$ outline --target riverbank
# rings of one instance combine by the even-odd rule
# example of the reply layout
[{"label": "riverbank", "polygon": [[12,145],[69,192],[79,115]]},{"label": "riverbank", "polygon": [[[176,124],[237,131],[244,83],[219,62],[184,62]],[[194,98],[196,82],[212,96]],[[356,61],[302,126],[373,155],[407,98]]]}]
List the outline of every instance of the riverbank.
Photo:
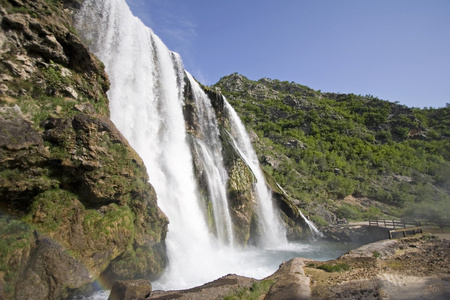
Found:
[{"label": "riverbank", "polygon": [[245,299],[247,295],[252,295],[258,299],[270,300],[291,299],[450,299],[450,240],[447,235],[441,238],[442,233],[435,235],[427,233],[395,240],[384,240],[362,246],[347,253],[336,260],[324,261],[318,261],[301,258],[295,258],[282,264],[277,272],[272,275],[260,280],[234,275],[228,275],[210,283],[189,290],[164,292],[160,291],[154,291],[151,296],[145,299],[206,299],[225,299]]},{"label": "riverbank", "polygon": [[317,268],[325,264],[322,262],[312,262],[305,267],[305,272],[311,280],[311,290],[313,299],[403,299],[450,299],[450,293],[450,241],[430,234],[424,234],[396,240],[385,240],[363,246],[350,252],[336,260],[325,263],[332,266],[340,265],[346,266],[347,270],[343,270],[339,272],[327,272]]}]

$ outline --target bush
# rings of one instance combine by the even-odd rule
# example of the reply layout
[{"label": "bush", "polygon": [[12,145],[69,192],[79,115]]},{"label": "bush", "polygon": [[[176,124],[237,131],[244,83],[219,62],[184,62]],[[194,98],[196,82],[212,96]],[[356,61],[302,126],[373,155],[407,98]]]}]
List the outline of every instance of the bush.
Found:
[{"label": "bush", "polygon": [[372,206],[368,208],[368,210],[363,213],[364,218],[367,219],[375,219],[381,217],[383,215],[379,208]]},{"label": "bush", "polygon": [[446,219],[450,218],[450,201],[440,201],[438,202],[427,202],[417,203],[404,209],[402,215],[405,218],[420,220],[433,220]]},{"label": "bush", "polygon": [[321,226],[328,226],[329,224],[326,220],[321,217],[317,215],[312,215],[311,218],[311,220],[315,225],[320,227]]},{"label": "bush", "polygon": [[337,213],[338,218],[344,218],[354,220],[358,220],[362,219],[362,215],[359,209],[355,206],[354,206],[347,204],[343,204],[338,208]]}]

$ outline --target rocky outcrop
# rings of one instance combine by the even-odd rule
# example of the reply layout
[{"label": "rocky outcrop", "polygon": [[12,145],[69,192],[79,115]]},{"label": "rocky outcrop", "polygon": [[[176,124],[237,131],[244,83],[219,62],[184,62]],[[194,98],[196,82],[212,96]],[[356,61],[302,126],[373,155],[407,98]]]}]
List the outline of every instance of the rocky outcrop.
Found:
[{"label": "rocky outcrop", "polygon": [[277,300],[300,299],[311,299],[310,281],[309,277],[306,277],[303,268],[305,265],[305,259],[301,258],[295,258],[282,264],[276,273],[267,279],[275,282],[270,288],[267,294],[264,298],[266,300]]},{"label": "rocky outcrop", "polygon": [[19,276],[20,280],[19,279],[16,285],[15,299],[55,299],[64,294],[66,289],[74,289],[81,286],[86,285],[93,280],[88,269],[78,260],[70,256],[63,248],[54,241],[47,237],[43,237],[36,240],[36,244],[23,271]]},{"label": "rocky outcrop", "polygon": [[72,14],[80,5],[80,1],[11,0],[2,2],[0,10],[0,190],[1,223],[0,236],[0,285],[6,298],[27,299],[53,299],[65,297],[78,289],[88,285],[100,276],[111,282],[118,279],[147,278],[153,279],[161,274],[167,261],[164,242],[168,221],[157,205],[155,191],[149,183],[146,169],[142,161],[110,120],[106,92],[110,86],[102,64],[88,50],[78,37],[72,26]]},{"label": "rocky outcrop", "polygon": [[215,299],[222,299],[229,295],[233,295],[234,292],[251,288],[256,281],[255,279],[236,275],[234,274],[229,274],[214,281],[192,289],[176,291],[155,291],[146,299],[159,300],[168,300],[172,299],[185,300],[192,300]]},{"label": "rocky outcrop", "polygon": [[150,281],[141,279],[142,280],[120,281],[116,281],[113,285],[108,300],[128,300],[143,299],[147,299],[150,295],[152,291],[152,286]]},{"label": "rocky outcrop", "polygon": [[311,290],[313,299],[447,299],[450,295],[450,286],[448,282],[448,266],[450,258],[450,242],[428,235],[420,237],[412,237],[399,240],[386,240],[367,245],[351,251],[337,260],[324,262],[309,262],[304,269],[305,273],[311,280]]},{"label": "rocky outcrop", "polygon": [[235,148],[227,131],[222,126],[221,131],[221,138],[223,147],[224,161],[225,168],[227,169],[229,176],[227,184],[227,193],[231,215],[233,220],[234,230],[236,240],[245,245],[249,242],[255,242],[258,237],[257,217],[255,204],[256,202],[256,193],[254,185],[256,180],[252,171],[245,161],[239,154],[238,150]]},{"label": "rocky outcrop", "polygon": [[[222,96],[204,87],[204,89],[210,99],[219,124],[220,135],[224,166],[228,174],[227,189],[227,195],[233,226],[235,241],[241,245],[245,245],[252,239],[256,239],[258,234],[256,223],[255,197],[254,185],[255,181],[254,176],[251,170],[235,148],[226,129],[229,123],[224,106],[224,100]],[[201,135],[197,118],[197,109],[189,81],[185,79],[185,87],[184,94],[185,98],[184,115],[186,122],[186,129],[192,136],[197,137]],[[214,221],[211,202],[208,198],[208,184],[205,171],[196,154],[193,150],[194,166],[195,172],[198,179],[200,190],[206,204],[208,215],[209,226],[214,230]]]}]

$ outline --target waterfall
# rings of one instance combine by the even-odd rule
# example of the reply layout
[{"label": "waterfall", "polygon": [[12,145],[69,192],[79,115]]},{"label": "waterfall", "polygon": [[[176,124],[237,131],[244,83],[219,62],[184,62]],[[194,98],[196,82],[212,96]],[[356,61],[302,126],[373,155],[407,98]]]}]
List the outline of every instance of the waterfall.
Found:
[{"label": "waterfall", "polygon": [[282,246],[286,245],[287,243],[285,228],[279,216],[276,212],[272,201],[271,193],[266,184],[256,153],[252,147],[250,139],[244,126],[237,114],[230,104],[225,100],[225,106],[229,116],[231,131],[231,136],[236,148],[247,164],[251,169],[256,179],[256,193],[258,200],[258,221],[262,238],[261,241],[265,247]]},{"label": "waterfall", "polygon": [[[89,0],[84,3],[77,26],[87,40],[92,42],[91,49],[105,65],[112,86],[108,94],[110,101],[111,119],[133,147],[142,158],[148,170],[150,181],[157,192],[158,204],[168,217],[170,222],[166,243],[170,264],[168,272],[183,274],[185,278],[195,277],[201,263],[192,261],[191,257],[203,257],[214,248],[203,211],[199,202],[199,196],[193,170],[193,161],[186,134],[182,108],[184,83],[184,70],[179,56],[168,50],[158,37],[138,19],[133,17],[124,0]],[[180,286],[190,283],[180,282]]]},{"label": "waterfall", "polygon": [[[226,191],[228,176],[223,165],[217,120],[209,99],[189,73],[185,72],[179,55],[169,50],[158,37],[137,18],[133,16],[125,0],[85,0],[76,18],[77,30],[89,44],[90,49],[105,65],[111,84],[108,96],[110,101],[111,119],[143,160],[148,170],[150,182],[156,190],[159,206],[170,220],[166,242],[169,265],[162,277],[152,285],[157,289],[178,289],[192,287],[215,279],[228,273],[237,273],[258,278],[269,275],[280,262],[275,261],[275,265],[261,265],[261,260],[246,250],[236,250],[233,246],[234,238]],[[231,135],[237,149],[255,174],[259,225],[264,247],[269,248],[286,244],[286,234],[279,217],[276,213],[256,157],[244,128],[233,109],[228,104],[227,109],[232,118]],[[185,103],[184,95],[185,79],[189,82],[195,102],[197,128],[194,133],[187,133],[183,110]],[[197,182],[194,166],[201,168],[205,175],[208,196],[203,195]]]},{"label": "waterfall", "polygon": [[308,226],[310,230],[313,237],[314,238],[323,237],[323,234],[320,232],[312,221],[305,217],[301,210],[300,209],[298,210],[301,216],[304,220],[305,222]]},{"label": "waterfall", "polygon": [[[323,235],[318,229],[312,221],[305,217],[301,210],[299,208],[298,210],[299,214],[307,225],[314,239],[322,237],[324,237]],[[288,196],[284,189],[277,183],[277,187],[281,190],[286,197],[288,197]]]},{"label": "waterfall", "polygon": [[191,86],[197,112],[198,123],[200,131],[201,138],[194,138],[194,149],[201,161],[207,176],[206,177],[209,194],[209,200],[212,204],[216,232],[220,242],[224,242],[233,247],[234,238],[233,234],[231,217],[229,211],[227,196],[225,187],[228,179],[228,175],[223,164],[222,149],[216,116],[210,101],[208,97],[190,74],[187,71],[186,74]]}]

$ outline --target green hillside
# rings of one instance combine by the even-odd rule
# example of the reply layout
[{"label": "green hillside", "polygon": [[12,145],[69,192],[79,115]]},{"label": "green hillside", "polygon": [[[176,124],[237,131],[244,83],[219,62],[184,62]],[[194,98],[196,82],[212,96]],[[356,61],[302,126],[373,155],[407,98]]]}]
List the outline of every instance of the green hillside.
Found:
[{"label": "green hillside", "polygon": [[310,214],[316,223],[324,225],[333,221],[335,216],[356,219],[379,216],[409,216],[417,219],[450,218],[450,107],[425,109],[413,108],[382,100],[370,95],[323,93],[295,83],[264,78],[254,82],[236,73],[222,78],[213,88],[223,94],[236,110],[249,130],[254,131],[253,142],[265,172],[271,175],[306,213]]}]

